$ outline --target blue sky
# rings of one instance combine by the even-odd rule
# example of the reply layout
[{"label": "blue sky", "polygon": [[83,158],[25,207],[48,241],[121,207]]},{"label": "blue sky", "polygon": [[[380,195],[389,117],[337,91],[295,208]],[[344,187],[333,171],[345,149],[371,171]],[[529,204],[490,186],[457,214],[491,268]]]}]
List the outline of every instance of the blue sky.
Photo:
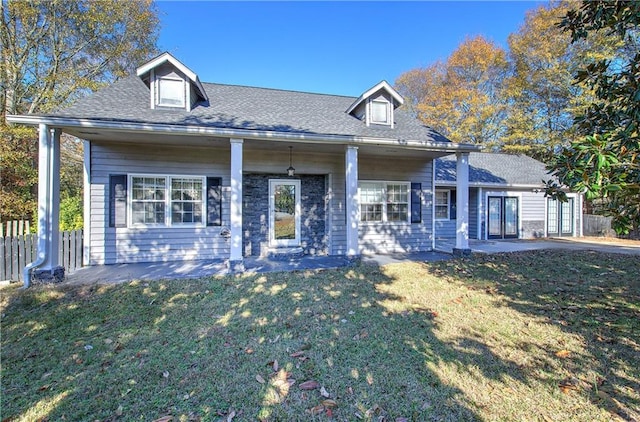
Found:
[{"label": "blue sky", "polygon": [[336,2],[261,2],[159,1],[161,28],[159,48],[170,52],[200,76],[201,81],[357,96],[383,79],[392,84],[400,74],[415,67],[426,66],[437,60],[444,60],[466,37],[481,34],[506,48],[508,35],[517,31],[524,21],[526,12],[543,3],[530,1],[470,2]]}]

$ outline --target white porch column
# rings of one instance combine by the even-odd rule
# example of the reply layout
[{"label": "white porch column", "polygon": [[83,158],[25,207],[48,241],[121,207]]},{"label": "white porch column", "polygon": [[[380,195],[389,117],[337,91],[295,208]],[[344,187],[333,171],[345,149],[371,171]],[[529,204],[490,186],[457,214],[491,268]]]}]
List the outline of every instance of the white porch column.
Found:
[{"label": "white porch column", "polygon": [[355,146],[347,146],[345,153],[345,170],[346,188],[345,192],[346,200],[346,252],[347,256],[354,257],[359,255],[358,232],[360,215],[358,196],[358,148]]},{"label": "white porch column", "polygon": [[456,213],[456,246],[454,249],[454,255],[466,255],[470,253],[469,244],[469,190],[469,153],[456,153],[457,160],[456,175],[456,202],[457,206]]},{"label": "white porch column", "polygon": [[242,217],[243,209],[242,205],[243,195],[242,189],[243,181],[243,139],[236,139],[232,138],[230,140],[231,148],[230,181],[231,189],[230,212],[230,248],[229,267],[232,272],[239,272],[244,271],[242,249]]},{"label": "white porch column", "polygon": [[60,234],[59,230],[60,198],[60,137],[61,133],[60,129],[53,129],[50,145],[51,150],[50,155],[50,185],[49,208],[48,213],[49,225],[48,229],[50,241],[48,245],[47,259],[41,268],[44,270],[49,270],[53,271],[56,267],[59,267],[60,258],[59,242]]},{"label": "white porch column", "polygon": [[64,277],[64,268],[59,266],[59,242],[60,170],[60,129],[51,130],[46,124],[39,124],[39,131],[38,198],[38,253],[35,261],[25,267],[23,272],[24,282],[24,288],[29,287],[31,279],[42,282],[62,281]]},{"label": "white porch column", "polygon": [[83,143],[83,151],[84,155],[83,160],[83,200],[84,204],[83,215],[83,221],[84,225],[83,230],[83,265],[86,266],[90,265],[91,223],[91,147],[91,143],[85,140]]}]

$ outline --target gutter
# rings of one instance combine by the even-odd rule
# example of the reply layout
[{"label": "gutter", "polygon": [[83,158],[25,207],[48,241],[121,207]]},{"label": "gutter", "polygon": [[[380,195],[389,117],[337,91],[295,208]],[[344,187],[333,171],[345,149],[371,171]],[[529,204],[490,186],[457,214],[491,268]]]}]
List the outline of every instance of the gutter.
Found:
[{"label": "gutter", "polygon": [[483,150],[479,145],[413,140],[402,140],[387,138],[375,138],[359,136],[326,134],[277,132],[273,131],[220,128],[197,126],[189,126],[154,123],[140,123],[105,121],[96,120],[26,115],[7,115],[6,120],[11,123],[31,125],[44,124],[57,127],[112,130],[126,132],[157,132],[171,134],[198,135],[250,139],[265,139],[318,143],[324,143],[328,141],[343,142],[349,144],[371,144],[376,145],[399,146],[411,149],[452,153],[459,152],[473,152]]},{"label": "gutter", "polygon": [[[37,250],[38,252],[36,260],[25,266],[23,270],[23,285],[22,289],[26,289],[30,287],[30,271],[40,266],[46,261],[47,253],[46,241],[49,233],[49,223],[46,209],[41,209],[41,199],[45,198],[44,202],[48,204],[51,193],[51,185],[49,176],[51,169],[51,163],[49,139],[48,127],[43,124],[39,124],[39,178],[38,183],[39,187],[38,200],[38,239]],[[41,188],[45,192],[40,192]]]}]

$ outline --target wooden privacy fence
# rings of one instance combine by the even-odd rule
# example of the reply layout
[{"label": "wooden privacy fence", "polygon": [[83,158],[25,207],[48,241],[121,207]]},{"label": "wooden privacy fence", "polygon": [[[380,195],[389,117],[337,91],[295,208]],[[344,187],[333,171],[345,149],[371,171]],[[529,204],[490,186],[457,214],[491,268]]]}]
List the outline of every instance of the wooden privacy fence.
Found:
[{"label": "wooden privacy fence", "polygon": [[[38,238],[36,234],[26,233],[21,235],[4,236],[0,237],[0,280],[23,281],[22,276],[22,272],[25,266],[36,259]],[[59,265],[63,266],[66,272],[72,271],[78,268],[82,267],[83,253],[83,230],[77,230],[71,231],[60,232],[59,243],[59,248],[60,254]]]},{"label": "wooden privacy fence", "polygon": [[583,236],[605,236],[616,237],[615,231],[612,230],[611,225],[612,217],[597,215],[587,214],[583,214]]}]

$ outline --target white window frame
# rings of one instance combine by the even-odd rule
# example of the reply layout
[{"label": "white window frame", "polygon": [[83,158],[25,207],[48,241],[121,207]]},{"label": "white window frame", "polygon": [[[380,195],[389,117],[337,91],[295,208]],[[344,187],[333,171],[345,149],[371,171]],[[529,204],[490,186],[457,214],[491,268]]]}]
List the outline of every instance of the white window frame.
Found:
[{"label": "white window frame", "polygon": [[[369,120],[371,124],[383,125],[387,126],[391,126],[391,105],[388,101],[380,99],[371,99],[369,105]],[[374,120],[374,116],[373,109],[374,104],[381,104],[385,106],[386,112],[386,117],[385,121]]]},{"label": "white window frame", "polygon": [[[185,108],[186,104],[186,92],[185,81],[180,78],[175,78],[163,76],[157,78],[157,106],[162,107]],[[161,85],[163,81],[177,82],[181,83],[182,88],[181,102],[180,104],[168,104],[162,102],[162,94]]]},{"label": "white window frame", "polygon": [[[358,201],[360,209],[359,211],[361,215],[359,222],[362,224],[374,224],[378,223],[399,224],[411,224],[411,183],[404,181],[391,181],[369,180],[358,180]],[[362,212],[361,208],[363,204],[361,200],[361,192],[362,184],[373,184],[382,185],[382,205],[382,220],[362,220]],[[406,206],[407,204],[406,220],[397,220],[389,221],[387,208],[390,203],[388,201],[387,191],[389,185],[401,185],[406,186],[407,192],[407,199]]]},{"label": "white window frame", "polygon": [[[451,219],[450,213],[451,207],[451,189],[436,189],[434,197],[434,217],[436,221],[446,221]],[[443,204],[438,204],[436,200],[438,196],[438,193],[446,193],[447,195],[446,207],[447,211],[447,218],[437,216],[437,208],[446,206]]]},{"label": "white window frame", "polygon": [[[206,227],[207,219],[206,176],[188,175],[147,174],[129,174],[127,184],[127,226],[131,228],[187,228],[192,227],[199,228]],[[160,223],[150,224],[133,222],[133,179],[136,178],[165,178],[164,213],[164,223]],[[172,223],[172,203],[174,202],[171,197],[172,179],[187,179],[200,180],[202,185],[201,197],[202,221],[195,223]]]}]

